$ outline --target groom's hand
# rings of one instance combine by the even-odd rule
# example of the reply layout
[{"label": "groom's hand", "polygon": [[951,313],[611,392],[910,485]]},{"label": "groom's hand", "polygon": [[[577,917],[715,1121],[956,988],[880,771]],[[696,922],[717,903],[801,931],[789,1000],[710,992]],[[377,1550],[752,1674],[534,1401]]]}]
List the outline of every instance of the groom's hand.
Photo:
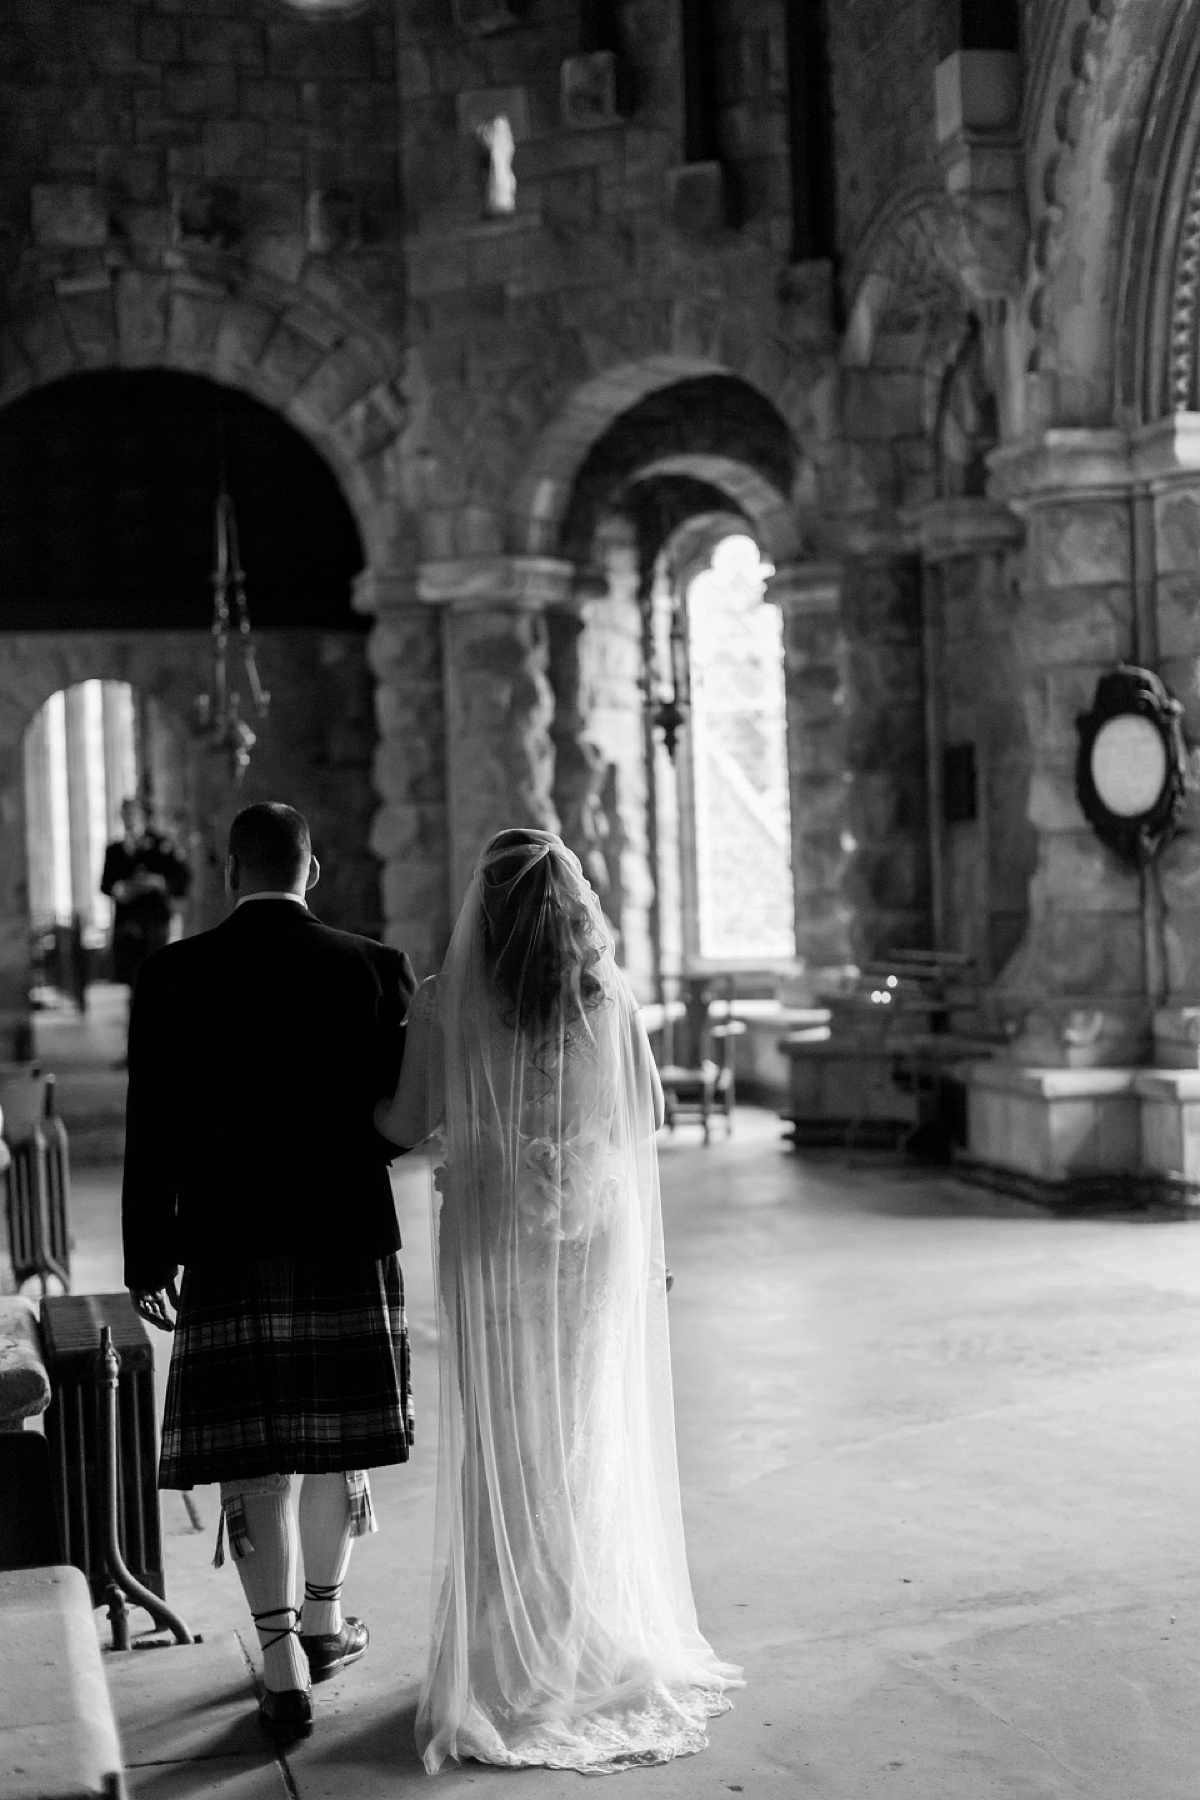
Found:
[{"label": "groom's hand", "polygon": [[169,1309],[170,1304],[178,1312],[179,1300],[176,1280],[172,1278],[164,1290],[129,1290],[132,1303],[136,1311],[143,1320],[166,1332],[174,1332],[176,1320]]}]

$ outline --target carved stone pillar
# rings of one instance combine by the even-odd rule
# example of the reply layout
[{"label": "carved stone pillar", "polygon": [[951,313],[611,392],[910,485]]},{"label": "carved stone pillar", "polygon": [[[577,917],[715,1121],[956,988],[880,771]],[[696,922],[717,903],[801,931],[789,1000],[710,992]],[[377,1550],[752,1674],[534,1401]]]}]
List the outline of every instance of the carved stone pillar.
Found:
[{"label": "carved stone pillar", "polygon": [[450,934],[449,851],[446,794],[446,752],[440,619],[435,611],[417,601],[411,583],[396,581],[375,591],[376,620],[369,643],[369,660],[377,678],[376,709],[379,738],[375,754],[375,784],[381,803],[372,827],[371,847],[383,864],[382,883],[386,941],[408,952],[420,977],[439,967]]},{"label": "carved stone pillar", "polygon": [[[577,580],[570,595],[547,613],[549,668],[554,704],[551,734],[554,752],[553,801],[563,839],[577,855],[588,878],[604,903],[609,880],[604,854],[601,794],[606,761],[603,749],[588,735],[594,700],[586,675],[583,642],[592,608],[607,599],[608,583],[602,575]],[[619,925],[619,907],[613,923]]]},{"label": "carved stone pillar", "polygon": [[841,569],[829,563],[783,565],[767,582],[766,597],[780,605],[782,613],[797,958],[802,959],[814,989],[821,985],[821,974],[854,962],[853,911],[844,890],[855,846],[850,824],[851,777],[848,765],[847,648],[841,621]]},{"label": "carved stone pillar", "polygon": [[1098,676],[1115,663],[1140,655],[1135,626],[1133,510],[1126,438],[1116,430],[1059,429],[993,454],[993,493],[1025,517],[1027,531],[1017,635],[1032,757],[1029,816],[1038,838],[1026,936],[997,983],[997,1003],[1020,1028],[1011,1050],[1014,1060],[1035,1066],[1118,1067],[1140,1062],[1148,1047],[1152,997],[1149,990],[1142,879],[1101,844],[1082,815],[1075,794],[1076,716],[1090,708]]},{"label": "carved stone pillar", "polygon": [[418,597],[442,611],[450,860],[450,903],[456,910],[483,844],[492,833],[507,826],[531,826],[557,831],[558,820],[553,801],[554,752],[550,733],[553,711],[545,610],[567,599],[574,568],[568,563],[532,555],[435,560],[422,564],[418,577]]},{"label": "carved stone pillar", "polygon": [[1001,968],[1021,936],[1027,909],[1033,833],[1026,818],[1029,756],[1007,563],[1023,532],[1010,508],[984,497],[965,496],[934,501],[915,518],[923,563],[924,674],[934,947],[972,955],[978,976],[986,982]]},{"label": "carved stone pillar", "polygon": [[[1143,534],[1150,538],[1143,583],[1144,636],[1153,635],[1153,645],[1141,649],[1139,660],[1153,660],[1167,687],[1184,706],[1185,731],[1190,744],[1200,743],[1200,422],[1191,414],[1162,422],[1141,433],[1134,447],[1134,468],[1144,492]],[[1169,1045],[1193,1040],[1183,1054],[1189,1066],[1196,1069],[1200,1055],[1200,866],[1200,796],[1192,794],[1179,833],[1164,850],[1153,872],[1163,909],[1161,995],[1166,1004],[1155,1021],[1160,1061],[1170,1066],[1176,1059]]]}]

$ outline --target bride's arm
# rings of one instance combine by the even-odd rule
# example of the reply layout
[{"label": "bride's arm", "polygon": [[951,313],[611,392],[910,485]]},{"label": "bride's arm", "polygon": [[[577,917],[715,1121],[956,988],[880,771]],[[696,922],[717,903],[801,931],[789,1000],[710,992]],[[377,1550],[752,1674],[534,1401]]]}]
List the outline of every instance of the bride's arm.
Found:
[{"label": "bride's arm", "polygon": [[436,997],[436,978],[432,978],[419,989],[410,1009],[400,1078],[396,1093],[388,1100],[381,1100],[376,1107],[374,1117],[375,1128],[390,1141],[409,1149],[423,1141],[440,1123],[444,1102],[442,1089],[440,1032],[435,1015]]},{"label": "bride's arm", "polygon": [[659,1072],[647,1041],[647,1048],[654,1123],[655,1131],[661,1130],[665,1120],[665,1101]]},{"label": "bride's arm", "polygon": [[659,1072],[641,1013],[630,989],[628,990],[634,1034],[641,1060],[646,1070],[649,1083],[654,1132],[660,1131],[665,1121],[665,1103]]}]

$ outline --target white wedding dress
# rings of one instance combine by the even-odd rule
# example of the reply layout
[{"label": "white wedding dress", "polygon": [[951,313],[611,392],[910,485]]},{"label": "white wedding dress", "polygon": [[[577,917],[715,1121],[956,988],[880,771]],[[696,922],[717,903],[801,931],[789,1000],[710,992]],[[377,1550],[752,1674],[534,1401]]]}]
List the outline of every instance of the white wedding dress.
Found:
[{"label": "white wedding dress", "polygon": [[598,947],[592,1003],[536,1042],[499,1000],[483,963],[479,876],[465,906],[439,982],[421,991],[417,1010],[428,1015],[433,1089],[444,1093],[443,1149],[435,1173],[435,1258],[439,1293],[440,1447],[432,1643],[417,1721],[418,1744],[431,1773],[448,1757],[606,1773],[701,1750],[708,1716],[726,1709],[741,1671],[718,1660],[698,1628],[686,1561],[677,1471],[650,1051],[634,1000],[614,963],[600,909],[573,856],[549,838],[563,860]]}]

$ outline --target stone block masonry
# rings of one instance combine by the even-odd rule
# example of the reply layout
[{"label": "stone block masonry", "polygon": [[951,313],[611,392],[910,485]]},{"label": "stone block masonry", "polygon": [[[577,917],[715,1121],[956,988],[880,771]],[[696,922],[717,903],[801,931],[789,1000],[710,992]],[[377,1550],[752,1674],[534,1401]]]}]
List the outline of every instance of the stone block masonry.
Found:
[{"label": "stone block masonry", "polygon": [[[0,213],[12,242],[73,249],[101,247],[109,236],[147,249],[194,237],[200,246],[235,248],[278,268],[278,234],[300,237],[310,195],[335,189],[353,203],[357,231],[343,234],[337,250],[350,270],[367,239],[371,244],[369,286],[379,279],[378,245],[395,227],[399,210],[398,103],[393,32],[386,18],[290,20],[273,0],[216,8],[197,0],[155,8],[12,0],[0,17],[0,59],[7,113],[23,120],[18,144],[8,144],[0,179]],[[214,209],[213,183],[225,184],[230,198]],[[392,285],[399,286],[399,245],[393,243]]]}]

